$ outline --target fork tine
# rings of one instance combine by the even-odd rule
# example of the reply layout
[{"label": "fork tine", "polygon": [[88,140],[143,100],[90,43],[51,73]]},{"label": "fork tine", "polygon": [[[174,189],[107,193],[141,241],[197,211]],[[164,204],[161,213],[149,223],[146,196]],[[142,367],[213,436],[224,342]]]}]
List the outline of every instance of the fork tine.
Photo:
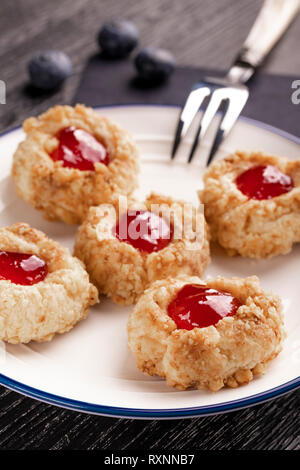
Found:
[{"label": "fork tine", "polygon": [[188,163],[190,163],[191,162],[197,147],[198,147],[200,133],[201,131],[201,121],[200,123],[197,130],[193,143],[191,149],[188,159]]},{"label": "fork tine", "polygon": [[198,84],[189,94],[185,103],[183,107],[179,118],[173,144],[171,155],[171,159],[174,158],[180,143],[182,139],[186,134],[192,122],[205,98],[211,93],[210,88],[204,84]]},{"label": "fork tine", "polygon": [[248,90],[245,90],[241,96],[240,94],[238,100],[231,99],[227,99],[228,103],[218,127],[209,155],[206,166],[209,166],[222,142],[229,133],[234,125],[246,103],[248,98],[249,94]]},{"label": "fork tine", "polygon": [[192,160],[194,155],[200,141],[204,136],[218,109],[222,100],[220,94],[220,90],[216,89],[213,93],[206,109],[203,114],[198,127],[188,159],[189,164]]}]

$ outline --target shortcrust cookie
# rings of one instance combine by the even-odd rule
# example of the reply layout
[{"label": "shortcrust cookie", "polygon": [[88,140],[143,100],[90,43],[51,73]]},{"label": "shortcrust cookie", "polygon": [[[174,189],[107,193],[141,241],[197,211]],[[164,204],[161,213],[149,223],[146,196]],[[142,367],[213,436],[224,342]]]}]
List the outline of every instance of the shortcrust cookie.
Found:
[{"label": "shortcrust cookie", "polygon": [[289,253],[294,242],[300,242],[300,161],[290,161],[285,158],[266,155],[258,152],[252,153],[236,152],[236,153],[212,164],[204,176],[204,189],[200,194],[201,201],[205,206],[205,215],[211,229],[212,239],[219,242],[227,251],[231,255],[239,254],[245,256],[256,258],[267,258],[275,255]]},{"label": "shortcrust cookie", "polygon": [[281,299],[277,296],[265,293],[260,287],[258,277],[240,278],[220,278],[204,281],[198,277],[185,276],[175,279],[170,278],[158,281],[151,285],[140,298],[130,315],[128,323],[128,344],[136,359],[138,368],[143,372],[152,375],[156,374],[166,379],[168,384],[182,390],[189,388],[207,388],[215,392],[224,386],[235,387],[250,382],[254,375],[263,373],[266,364],[278,355],[282,348],[282,342],[285,336],[284,332]]},{"label": "shortcrust cookie", "polygon": [[[203,214],[191,205],[162,196],[151,194],[144,203],[130,201],[127,208],[118,208],[116,213],[108,208],[98,207],[91,208],[87,218],[78,230],[75,246],[75,255],[84,262],[92,281],[98,288],[100,293],[104,294],[120,305],[128,305],[135,303],[137,299],[149,285],[153,281],[182,273],[192,275],[201,275],[209,262],[209,246],[207,226]],[[141,233],[135,241],[126,239],[128,234],[125,226],[125,236],[121,237],[121,227],[124,222],[128,222],[128,230],[146,227],[146,233]],[[130,218],[130,211],[137,215]],[[180,233],[184,219],[184,230]],[[165,209],[160,217],[160,209]]]},{"label": "shortcrust cookie", "polygon": [[89,278],[81,262],[70,254],[68,250],[64,248],[58,243],[50,239],[43,233],[23,223],[17,223],[7,228],[0,228],[0,340],[12,343],[26,343],[32,340],[37,341],[50,341],[55,333],[63,333],[68,331],[79,321],[87,317],[88,307],[98,302],[98,294],[96,288],[89,282]]},{"label": "shortcrust cookie", "polygon": [[16,186],[18,195],[38,210],[42,211],[45,217],[50,220],[61,220],[70,224],[81,223],[88,211],[89,207],[110,201],[116,194],[129,195],[137,186],[137,180],[139,168],[139,154],[136,146],[130,134],[107,118],[100,115],[93,110],[82,105],[73,106],[55,106],[37,118],[32,117],[26,120],[22,126],[26,134],[26,139],[20,143],[15,153],[12,173]]}]

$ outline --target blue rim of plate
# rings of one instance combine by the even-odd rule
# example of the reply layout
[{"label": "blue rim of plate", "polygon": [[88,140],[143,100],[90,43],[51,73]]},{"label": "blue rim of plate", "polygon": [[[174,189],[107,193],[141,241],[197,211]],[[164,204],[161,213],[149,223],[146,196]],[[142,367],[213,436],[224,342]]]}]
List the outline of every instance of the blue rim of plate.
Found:
[{"label": "blue rim of plate", "polygon": [[[0,384],[12,390],[45,403],[81,412],[105,416],[118,417],[148,419],[170,419],[194,417],[228,412],[256,405],[283,395],[292,391],[300,387],[300,376],[281,385],[260,393],[244,398],[213,405],[174,409],[145,409],[125,408],[94,404],[52,394],[42,390],[37,389],[0,374]],[[272,126],[248,117],[240,116],[239,119],[255,126],[267,130],[296,143],[300,144],[300,138]],[[123,106],[137,107],[142,106],[179,108],[179,106],[173,105],[145,104],[124,104],[118,105],[114,105],[98,106],[94,109],[99,110],[105,108],[119,108]],[[1,133],[0,138],[20,128],[20,126]]]}]

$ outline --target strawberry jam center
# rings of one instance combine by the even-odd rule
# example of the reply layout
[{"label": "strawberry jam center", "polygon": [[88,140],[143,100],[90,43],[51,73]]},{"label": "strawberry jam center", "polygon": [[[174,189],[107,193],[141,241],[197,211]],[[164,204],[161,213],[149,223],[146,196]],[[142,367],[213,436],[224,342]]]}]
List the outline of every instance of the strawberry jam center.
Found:
[{"label": "strawberry jam center", "polygon": [[59,142],[58,146],[50,155],[51,158],[56,161],[58,160],[63,162],[63,166],[66,167],[73,168],[84,171],[94,171],[94,163],[99,162],[108,165],[109,163],[109,154],[107,150],[94,136],[83,130],[75,127],[71,127],[60,130],[56,136]]},{"label": "strawberry jam center", "polygon": [[44,280],[48,272],[47,265],[45,261],[37,256],[36,255],[12,252],[0,251],[0,280],[9,280],[15,284],[28,285],[32,285]]},{"label": "strawberry jam center", "polygon": [[244,172],[237,177],[236,182],[238,189],[249,198],[259,200],[270,199],[288,192],[293,189],[294,185],[291,177],[283,173],[277,168],[271,165],[264,166],[260,165],[249,169]]},{"label": "strawberry jam center", "polygon": [[149,211],[135,211],[133,212],[129,212],[121,217],[118,224],[113,228],[113,234],[120,240],[128,243],[143,252],[151,253],[156,252],[166,247],[172,238],[173,232],[165,219]]},{"label": "strawberry jam center", "polygon": [[215,325],[218,321],[227,316],[234,316],[241,303],[229,293],[221,291],[195,284],[189,284],[180,289],[175,298],[171,302],[168,307],[168,314],[175,322],[179,329],[191,330],[196,327],[201,328]]}]

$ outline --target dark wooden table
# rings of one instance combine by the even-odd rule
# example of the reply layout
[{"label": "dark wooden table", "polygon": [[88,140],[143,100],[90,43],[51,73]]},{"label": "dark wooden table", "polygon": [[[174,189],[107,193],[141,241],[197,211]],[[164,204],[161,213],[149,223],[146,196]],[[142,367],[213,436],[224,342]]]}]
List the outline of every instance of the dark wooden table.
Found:
[{"label": "dark wooden table", "polygon": [[[82,70],[89,56],[97,50],[95,35],[104,20],[123,16],[135,22],[139,27],[144,45],[163,46],[173,51],[179,63],[224,69],[229,66],[254,19],[261,4],[260,0],[56,0],[45,2],[34,0],[1,0],[0,31],[0,78],[7,83],[7,105],[0,105],[0,131],[13,127],[21,123],[26,116],[38,114],[56,103],[70,103],[78,85]],[[126,419],[115,419],[86,415],[43,404],[0,387],[0,449],[104,449],[108,450],[127,449],[201,450],[214,449],[300,449],[300,443],[300,396],[297,391],[262,405],[228,414],[187,420],[161,421],[137,421]],[[69,53],[76,71],[62,89],[52,95],[38,96],[28,92],[26,65],[32,52],[40,48],[57,48]],[[294,74],[300,76],[300,15],[267,62],[265,69],[272,73]]]}]

